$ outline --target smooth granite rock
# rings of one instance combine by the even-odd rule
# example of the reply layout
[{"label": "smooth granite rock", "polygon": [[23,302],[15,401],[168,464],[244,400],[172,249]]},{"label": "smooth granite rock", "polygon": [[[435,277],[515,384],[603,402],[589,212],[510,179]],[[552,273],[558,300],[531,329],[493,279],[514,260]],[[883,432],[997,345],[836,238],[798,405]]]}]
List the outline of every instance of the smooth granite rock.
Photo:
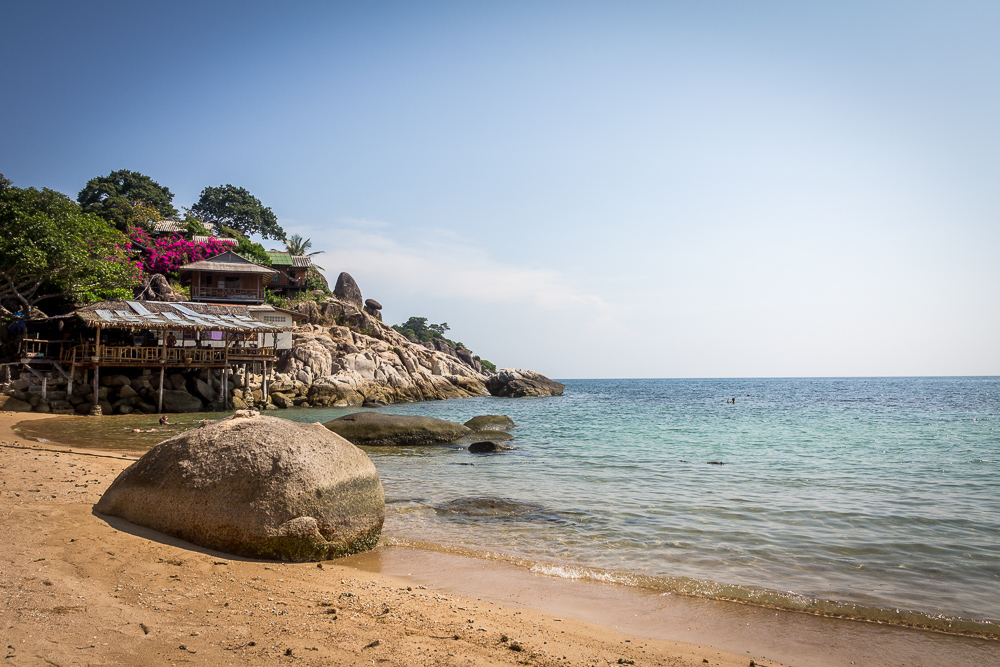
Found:
[{"label": "smooth granite rock", "polygon": [[323,560],[372,549],[377,543],[385,516],[384,493],[373,463],[363,452],[319,424],[304,424],[259,415],[256,411],[239,411],[232,417],[180,434],[158,445],[119,475],[94,508],[95,512],[120,518],[202,546],[246,557],[298,561]]},{"label": "smooth granite rock", "polygon": [[486,431],[507,431],[516,425],[509,416],[503,415],[481,415],[468,420],[464,425],[472,430],[477,432]]},{"label": "smooth granite rock", "polygon": [[356,282],[350,274],[346,272],[342,272],[339,276],[337,282],[333,291],[334,295],[343,300],[355,304],[359,310],[363,307],[363,299],[361,291]]},{"label": "smooth granite rock", "polygon": [[401,446],[446,444],[473,432],[465,426],[454,422],[422,416],[396,415],[373,412],[358,412],[326,422],[324,426],[356,445],[379,446]]}]

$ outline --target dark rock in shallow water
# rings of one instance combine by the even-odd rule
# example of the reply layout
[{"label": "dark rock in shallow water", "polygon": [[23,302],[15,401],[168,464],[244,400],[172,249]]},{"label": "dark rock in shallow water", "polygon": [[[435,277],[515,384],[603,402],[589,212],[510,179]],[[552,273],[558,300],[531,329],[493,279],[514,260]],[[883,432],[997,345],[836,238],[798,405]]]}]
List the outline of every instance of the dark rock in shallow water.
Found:
[{"label": "dark rock in shallow water", "polygon": [[298,561],[322,560],[371,549],[376,545],[385,516],[384,494],[374,465],[363,452],[318,424],[301,424],[246,411],[197,429],[187,431],[158,445],[118,476],[95,507],[95,512],[114,516],[209,548],[248,557]]},{"label": "dark rock in shallow water", "polygon": [[545,397],[562,395],[565,385],[554,381],[533,371],[527,370],[505,368],[490,376],[485,383],[488,390],[492,396],[517,398],[528,397]]},{"label": "dark rock in shallow water", "polygon": [[326,422],[324,426],[356,445],[377,446],[403,446],[447,444],[463,436],[471,435],[472,431],[462,424],[429,417],[387,414],[372,412],[358,412]]},{"label": "dark rock in shallow water", "polygon": [[469,452],[474,453],[494,453],[514,450],[516,447],[504,443],[491,441],[482,441],[470,444],[468,448]]},{"label": "dark rock in shallow water", "polygon": [[482,415],[473,418],[465,422],[465,426],[476,432],[491,431],[506,431],[515,426],[515,424],[511,418],[505,415]]},{"label": "dark rock in shallow water", "polygon": [[513,435],[509,433],[501,431],[485,431],[481,432],[475,432],[459,439],[453,444],[463,445],[467,445],[487,439],[496,442],[503,442],[510,441],[515,439]]}]

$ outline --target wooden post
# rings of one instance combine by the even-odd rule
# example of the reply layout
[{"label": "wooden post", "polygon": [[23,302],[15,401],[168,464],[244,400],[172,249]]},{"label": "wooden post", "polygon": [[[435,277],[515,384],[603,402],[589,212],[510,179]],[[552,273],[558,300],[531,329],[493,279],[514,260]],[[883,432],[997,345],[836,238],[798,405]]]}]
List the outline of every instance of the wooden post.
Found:
[{"label": "wooden post", "polygon": [[98,363],[100,360],[100,346],[101,326],[99,323],[96,327],[95,348],[95,356]]},{"label": "wooden post", "polygon": [[162,364],[160,368],[159,385],[158,399],[157,410],[157,414],[162,413],[163,393],[165,368]]},{"label": "wooden post", "polygon": [[95,406],[99,405],[99,365],[96,365],[94,369],[93,382],[93,405]]},{"label": "wooden post", "polygon": [[228,410],[228,365],[222,369],[221,374],[221,385],[223,401],[223,411]]},{"label": "wooden post", "polygon": [[42,378],[41,393],[41,399],[46,401],[47,393],[47,377],[43,376]]},{"label": "wooden post", "polygon": [[262,375],[262,388],[263,400],[266,406],[268,396],[267,385],[267,363],[265,359],[262,363],[263,370]]}]

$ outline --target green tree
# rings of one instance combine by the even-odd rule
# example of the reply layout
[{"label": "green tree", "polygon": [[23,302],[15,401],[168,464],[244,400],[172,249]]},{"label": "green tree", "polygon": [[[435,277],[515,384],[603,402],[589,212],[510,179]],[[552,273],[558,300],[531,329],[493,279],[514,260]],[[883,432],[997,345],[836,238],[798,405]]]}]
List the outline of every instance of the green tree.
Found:
[{"label": "green tree", "polygon": [[[78,195],[77,200],[85,212],[94,213],[112,223],[121,231],[127,233],[130,226],[141,226],[147,229],[153,221],[166,218],[173,218],[179,214],[172,204],[173,195],[168,188],[160,185],[144,174],[127,170],[117,170],[106,176],[97,177],[90,180]],[[152,215],[150,209],[156,210]]]},{"label": "green tree", "polygon": [[64,195],[48,189],[16,188],[0,174],[0,305],[0,315],[14,317],[11,307],[27,316],[33,306],[47,298],[64,297],[80,303],[112,298],[131,298],[141,275],[138,264],[130,258],[128,238],[99,216],[81,211],[80,206]]},{"label": "green tree", "polygon": [[[307,252],[312,246],[311,239],[303,239],[299,234],[294,234],[284,240],[287,253],[293,256],[305,256],[312,257],[321,253],[321,251]],[[326,270],[314,263],[309,268],[309,273],[312,278],[319,280],[318,276],[316,276],[317,270]]]},{"label": "green tree", "polygon": [[286,235],[278,223],[277,217],[270,208],[266,207],[246,189],[229,184],[218,187],[206,187],[202,192],[199,200],[190,210],[203,221],[221,227],[228,227],[245,236],[257,233],[264,238],[283,240]]},{"label": "green tree", "polygon": [[409,318],[406,322],[400,325],[393,325],[394,329],[405,336],[415,338],[422,341],[429,341],[435,338],[441,338],[454,345],[451,341],[444,337],[444,333],[450,329],[447,323],[435,324],[428,324],[426,317],[413,317]]},{"label": "green tree", "polygon": [[310,256],[319,254],[319,251],[308,253],[307,252],[312,246],[311,239],[303,239],[299,234],[294,234],[284,240],[287,252],[291,255],[296,256]]},{"label": "green tree", "polygon": [[239,237],[238,244],[235,250],[236,253],[252,261],[265,266],[271,266],[271,260],[263,246],[250,240],[245,237]]}]

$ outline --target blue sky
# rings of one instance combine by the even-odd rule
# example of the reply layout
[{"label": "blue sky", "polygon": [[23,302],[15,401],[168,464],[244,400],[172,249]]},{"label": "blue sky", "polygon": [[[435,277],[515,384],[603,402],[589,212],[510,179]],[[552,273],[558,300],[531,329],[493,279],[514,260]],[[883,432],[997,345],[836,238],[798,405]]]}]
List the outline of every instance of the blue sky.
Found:
[{"label": "blue sky", "polygon": [[499,365],[533,368],[553,377],[687,377],[1000,374],[1000,86],[1000,5],[984,2],[660,2],[358,3],[4,2],[0,46],[5,78],[0,103],[0,170],[18,186],[47,186],[74,196],[90,178],[121,168],[144,172],[175,192],[175,206],[191,206],[205,186],[231,183],[247,188],[275,211],[286,231],[311,238],[330,279],[347,270],[393,323],[415,314],[450,323],[452,336]]}]

